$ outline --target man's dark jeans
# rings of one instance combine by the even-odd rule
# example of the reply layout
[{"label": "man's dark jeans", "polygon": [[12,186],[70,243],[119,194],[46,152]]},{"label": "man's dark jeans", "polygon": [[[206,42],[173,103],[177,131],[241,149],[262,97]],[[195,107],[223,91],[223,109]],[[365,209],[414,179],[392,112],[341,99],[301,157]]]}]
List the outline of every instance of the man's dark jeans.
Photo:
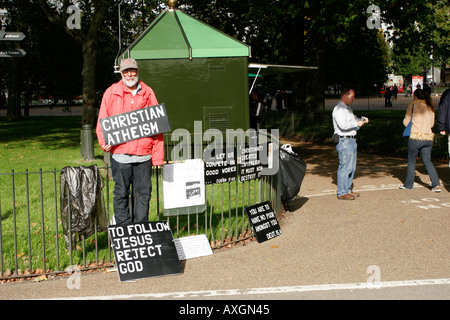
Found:
[{"label": "man's dark jeans", "polygon": [[[151,161],[152,160],[140,163],[130,163],[128,164],[120,163],[111,158],[111,166],[113,179],[115,183],[114,194],[114,215],[116,224],[133,223],[140,223],[148,221],[149,203],[151,196],[152,185],[151,184],[151,169],[152,165]],[[131,215],[129,208],[130,185],[133,184],[136,202],[133,205],[133,214]]]}]

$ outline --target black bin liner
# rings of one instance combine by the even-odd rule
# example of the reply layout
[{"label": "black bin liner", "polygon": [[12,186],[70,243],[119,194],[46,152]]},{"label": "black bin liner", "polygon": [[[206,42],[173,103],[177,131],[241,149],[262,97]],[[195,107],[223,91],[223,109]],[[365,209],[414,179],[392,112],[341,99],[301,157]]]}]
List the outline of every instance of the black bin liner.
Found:
[{"label": "black bin liner", "polygon": [[[68,251],[70,247],[70,239],[71,237],[72,249],[75,249],[76,243],[79,242],[82,235],[86,238],[94,234],[96,225],[98,232],[107,231],[108,223],[102,191],[104,184],[96,164],[88,167],[83,166],[77,167],[66,167],[62,169],[60,176],[60,188],[61,216],[63,232]],[[71,217],[69,226],[69,196],[70,198],[70,213]]]},{"label": "black bin liner", "polygon": [[279,165],[281,190],[280,189],[281,200],[283,204],[289,203],[296,197],[300,190],[303,179],[305,175],[306,169],[306,164],[304,160],[296,153],[292,151],[290,145],[283,145],[280,149],[280,161]]}]

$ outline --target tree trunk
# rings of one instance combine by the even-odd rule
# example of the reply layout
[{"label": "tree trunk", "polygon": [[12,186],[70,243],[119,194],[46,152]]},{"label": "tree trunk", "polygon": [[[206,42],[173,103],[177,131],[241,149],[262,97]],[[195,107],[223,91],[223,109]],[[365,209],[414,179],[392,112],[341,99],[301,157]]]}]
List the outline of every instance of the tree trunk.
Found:
[{"label": "tree trunk", "polygon": [[[86,18],[90,21],[89,25],[83,26],[79,31],[78,29],[70,30],[66,27],[67,9],[70,3],[69,1],[64,1],[62,15],[58,15],[50,6],[46,0],[39,0],[40,6],[46,14],[50,22],[57,26],[61,27],[81,45],[83,57],[83,69],[82,73],[83,81],[83,98],[82,125],[93,125],[96,119],[95,98],[95,76],[96,54],[99,32],[100,29],[104,27],[102,24],[106,17],[108,10],[111,5],[110,1],[106,0],[88,1],[84,1]],[[95,12],[92,10],[95,6]]]},{"label": "tree trunk", "polygon": [[10,63],[7,64],[8,66],[9,81],[8,86],[8,103],[7,110],[6,121],[18,121],[21,117],[21,69],[20,64],[18,60],[19,58],[7,58],[10,59]]},{"label": "tree trunk", "polygon": [[95,48],[95,44],[93,40],[88,40],[82,44],[83,58],[83,68],[82,72],[83,82],[83,100],[82,121],[82,125],[88,125],[86,124],[94,125],[96,118],[96,106],[95,77],[95,63],[96,57]]},{"label": "tree trunk", "polygon": [[314,113],[322,113],[325,111],[325,107],[324,72],[321,67],[323,64],[321,63],[322,59],[323,52],[320,45],[315,45],[315,50],[312,50],[314,56],[311,60],[311,65],[319,67],[318,70],[309,71],[308,84],[307,82],[306,88],[305,111],[307,114]]}]

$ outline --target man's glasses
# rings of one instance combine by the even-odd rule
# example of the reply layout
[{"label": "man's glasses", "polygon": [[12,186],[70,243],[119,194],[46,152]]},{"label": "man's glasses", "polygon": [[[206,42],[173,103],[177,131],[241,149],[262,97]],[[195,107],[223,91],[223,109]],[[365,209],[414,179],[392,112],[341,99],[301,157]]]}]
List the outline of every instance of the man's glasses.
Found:
[{"label": "man's glasses", "polygon": [[127,69],[126,69],[122,71],[122,75],[123,73],[124,75],[129,73],[133,75],[137,74],[137,69],[131,68]]}]

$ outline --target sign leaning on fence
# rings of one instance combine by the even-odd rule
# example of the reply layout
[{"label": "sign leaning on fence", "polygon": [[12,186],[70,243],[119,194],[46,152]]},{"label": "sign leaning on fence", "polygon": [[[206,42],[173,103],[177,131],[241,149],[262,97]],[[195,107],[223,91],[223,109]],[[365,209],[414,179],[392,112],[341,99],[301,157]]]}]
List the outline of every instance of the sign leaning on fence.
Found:
[{"label": "sign leaning on fence", "polygon": [[137,279],[167,275],[181,274],[181,267],[176,248],[173,239],[173,234],[167,221],[153,221],[144,223],[110,226],[108,230],[112,245],[120,281],[127,281]]},{"label": "sign leaning on fence", "polygon": [[147,107],[100,119],[100,122],[103,134],[106,143],[112,146],[138,139],[151,136],[170,131],[171,129],[164,103]]},{"label": "sign leaning on fence", "polygon": [[164,215],[168,216],[172,215],[183,214],[184,210],[180,210],[183,208],[197,208],[199,211],[191,211],[187,210],[188,213],[202,212],[206,209],[205,200],[204,162],[200,159],[189,159],[181,162],[165,164],[163,168],[163,191]]},{"label": "sign leaning on fence", "polygon": [[212,153],[208,154],[204,151],[205,175],[205,185],[216,184],[236,181],[237,175],[237,165],[236,150],[233,148],[227,148],[224,153]]},{"label": "sign leaning on fence", "polygon": [[269,201],[264,202],[260,203],[244,208],[248,217],[253,231],[256,238],[259,243],[263,242],[278,236],[282,234],[276,215]]},{"label": "sign leaning on fence", "polygon": [[[237,160],[238,164],[240,164],[239,168],[240,178],[239,177],[240,182],[257,179],[257,178],[261,177],[264,167],[272,169],[273,163],[273,150],[273,143],[263,145],[246,147],[241,147],[240,152],[240,158],[239,155]],[[260,155],[264,155],[268,158],[265,159],[267,163],[264,165]]]}]

